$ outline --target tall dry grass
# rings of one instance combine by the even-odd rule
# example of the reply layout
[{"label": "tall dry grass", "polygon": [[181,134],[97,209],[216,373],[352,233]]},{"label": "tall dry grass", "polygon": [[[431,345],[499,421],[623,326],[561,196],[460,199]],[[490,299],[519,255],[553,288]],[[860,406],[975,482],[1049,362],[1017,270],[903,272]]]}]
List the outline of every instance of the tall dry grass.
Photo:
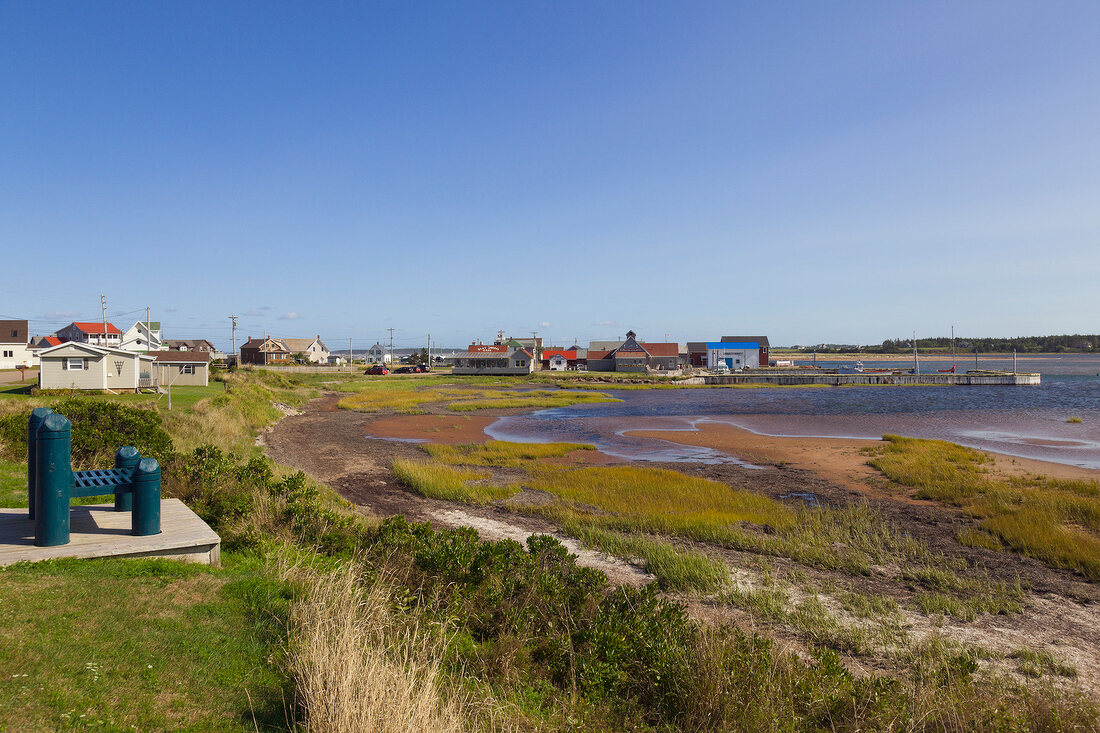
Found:
[{"label": "tall dry grass", "polygon": [[289,667],[294,680],[305,732],[314,733],[418,733],[425,731],[456,733],[465,730],[465,698],[445,682],[442,671],[443,644],[439,633],[397,619],[391,611],[388,592],[383,584],[362,584],[353,565],[347,564],[332,570],[315,570],[286,561],[284,554],[279,576],[300,588],[300,596],[290,607]]}]

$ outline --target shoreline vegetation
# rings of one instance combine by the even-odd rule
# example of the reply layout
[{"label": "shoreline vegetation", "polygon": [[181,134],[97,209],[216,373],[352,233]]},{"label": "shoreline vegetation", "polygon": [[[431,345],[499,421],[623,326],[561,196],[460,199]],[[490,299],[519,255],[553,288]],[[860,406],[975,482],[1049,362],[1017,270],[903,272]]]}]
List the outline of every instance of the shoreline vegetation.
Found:
[{"label": "shoreline vegetation", "polygon": [[[876,501],[837,490],[818,503],[783,497],[779,489],[833,491],[808,471],[770,464],[779,484],[767,491],[734,468],[711,474],[629,464],[589,465],[590,445],[496,443],[406,445],[386,471],[425,499],[543,526],[645,569],[655,580],[643,588],[611,586],[602,572],[580,564],[553,535],[487,542],[473,528],[443,528],[366,515],[327,486],[265,456],[256,436],[324,392],[336,392],[366,422],[402,413],[454,423],[478,412],[536,409],[546,400],[604,401],[609,395],[565,389],[513,390],[518,381],[440,376],[401,380],[243,370],[176,400],[171,413],[153,396],[0,397],[0,501],[25,506],[24,423],[30,407],[47,403],[74,414],[74,459],[80,468],[101,465],[119,443],[163,456],[166,495],[180,497],[223,536],[223,568],[198,568],[164,560],[59,561],[1,569],[0,655],[8,699],[0,707],[0,728],[340,731],[795,730],[1050,731],[1100,729],[1095,651],[1096,627],[1053,646],[996,630],[1035,616],[1050,626],[1061,616],[1095,622],[1100,544],[1100,484],[1089,480],[1003,475],[982,452],[892,435],[860,456],[861,482]],[[889,510],[896,504],[927,515],[929,523],[904,524]],[[125,622],[101,614],[103,599],[128,611]]]}]

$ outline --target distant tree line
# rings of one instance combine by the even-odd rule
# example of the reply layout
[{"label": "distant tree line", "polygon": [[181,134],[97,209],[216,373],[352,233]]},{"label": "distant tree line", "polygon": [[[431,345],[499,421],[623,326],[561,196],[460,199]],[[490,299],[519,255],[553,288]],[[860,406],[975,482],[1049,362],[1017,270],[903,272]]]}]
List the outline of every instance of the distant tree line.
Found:
[{"label": "distant tree line", "polygon": [[[989,338],[955,337],[955,349],[960,352],[1009,353],[1014,350],[1020,353],[1092,353],[1100,350],[1100,335],[1072,335],[1033,336],[1010,338]],[[860,352],[872,354],[892,354],[909,352],[914,348],[912,339],[886,339],[879,345],[821,344],[810,346],[795,346],[796,350],[806,353],[849,353]],[[933,351],[950,352],[952,346],[951,337],[917,338],[917,349],[923,351]]]}]

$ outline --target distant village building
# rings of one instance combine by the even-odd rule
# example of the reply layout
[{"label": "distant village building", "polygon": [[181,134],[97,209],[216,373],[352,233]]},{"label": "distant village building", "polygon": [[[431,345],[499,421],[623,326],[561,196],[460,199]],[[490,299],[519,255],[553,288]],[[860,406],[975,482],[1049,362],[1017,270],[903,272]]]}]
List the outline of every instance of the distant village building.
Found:
[{"label": "distant village building", "polygon": [[535,360],[531,352],[525,349],[512,347],[505,344],[471,344],[466,351],[455,355],[452,374],[460,375],[516,375],[529,374],[534,371]]},{"label": "distant village building", "polygon": [[576,349],[565,349],[545,348],[542,353],[542,369],[555,371],[582,370],[586,367],[586,359],[581,357]]},{"label": "distant village building", "polygon": [[679,344],[670,342],[638,342],[636,332],[628,331],[626,338],[617,348],[605,351],[598,348],[601,342],[592,342],[587,352],[587,367],[589,371],[646,372],[652,371],[663,372],[678,372],[680,368],[680,357]]},{"label": "distant village building", "polygon": [[74,322],[53,334],[62,342],[84,343],[111,348],[119,348],[121,343],[123,334],[115,325],[109,322],[105,324],[98,322]]},{"label": "distant village building", "polygon": [[123,335],[119,348],[129,351],[142,352],[158,351],[164,347],[161,331],[161,322],[151,322],[137,321]]},{"label": "distant village building", "polygon": [[175,386],[208,386],[211,356],[210,352],[190,351],[160,351],[148,354],[154,358],[155,374],[158,385],[162,387]]},{"label": "distant village building", "polygon": [[274,362],[290,360],[290,353],[280,340],[267,337],[256,339],[249,337],[248,341],[240,347],[240,360],[242,364],[264,365]]},{"label": "distant village building", "polygon": [[707,343],[707,369],[715,369],[721,366],[734,370],[750,368],[754,369],[760,367],[760,347],[758,342],[722,342]]},{"label": "distant village building", "polygon": [[0,369],[14,369],[21,366],[28,367],[35,363],[35,351],[31,348],[28,336],[29,330],[28,320],[0,320]]},{"label": "distant village building", "polygon": [[387,353],[385,348],[381,343],[377,342],[366,351],[364,363],[369,364],[389,364],[392,359],[391,355]]},{"label": "distant village building", "polygon": [[217,353],[217,349],[212,343],[205,339],[166,339],[164,343],[166,350],[175,351],[207,352],[212,354]]},{"label": "distant village building", "polygon": [[292,357],[297,354],[303,354],[309,363],[320,364],[326,364],[331,352],[321,339],[319,333],[315,339],[298,339],[288,338],[280,339]]},{"label": "distant village building", "polygon": [[770,346],[768,336],[723,336],[720,342],[735,343],[739,343],[754,342],[758,344],[758,354],[757,361],[758,365],[769,365],[770,361]]}]

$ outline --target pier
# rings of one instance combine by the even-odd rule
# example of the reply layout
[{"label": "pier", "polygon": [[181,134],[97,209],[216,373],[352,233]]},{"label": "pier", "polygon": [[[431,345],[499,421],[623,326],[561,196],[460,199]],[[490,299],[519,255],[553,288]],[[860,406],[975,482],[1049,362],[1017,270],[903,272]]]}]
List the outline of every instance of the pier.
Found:
[{"label": "pier", "polygon": [[719,375],[706,375],[689,379],[689,383],[712,385],[760,384],[790,386],[876,386],[1036,386],[1041,384],[1040,374],[984,370],[974,370],[963,373],[942,373],[914,374],[900,371],[888,372],[844,372],[803,369],[786,370],[762,369]]}]

